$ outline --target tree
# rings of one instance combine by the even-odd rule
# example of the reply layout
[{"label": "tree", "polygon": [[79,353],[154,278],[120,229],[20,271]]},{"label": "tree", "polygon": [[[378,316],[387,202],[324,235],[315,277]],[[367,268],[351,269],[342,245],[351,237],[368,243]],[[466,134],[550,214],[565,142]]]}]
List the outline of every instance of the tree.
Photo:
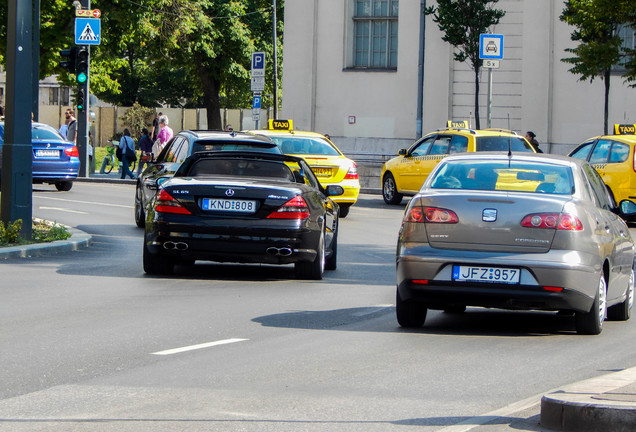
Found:
[{"label": "tree", "polygon": [[459,62],[468,62],[474,72],[475,92],[475,108],[476,127],[480,130],[479,99],[479,74],[482,63],[479,54],[480,35],[488,32],[489,27],[498,24],[500,19],[505,15],[505,11],[494,9],[494,4],[499,0],[438,0],[437,5],[425,8],[424,15],[433,15],[433,21],[437,23],[439,28],[445,35],[441,38],[458,49],[454,54],[454,59]]},{"label": "tree", "polygon": [[568,0],[559,19],[576,28],[571,34],[571,39],[581,43],[574,48],[567,48],[566,51],[574,55],[561,60],[573,65],[568,71],[579,76],[579,80],[593,82],[595,78],[601,78],[604,83],[604,134],[608,134],[608,124],[610,77],[612,67],[620,63],[622,56],[622,40],[617,33],[618,26],[626,20],[621,8],[617,6],[616,0]]}]

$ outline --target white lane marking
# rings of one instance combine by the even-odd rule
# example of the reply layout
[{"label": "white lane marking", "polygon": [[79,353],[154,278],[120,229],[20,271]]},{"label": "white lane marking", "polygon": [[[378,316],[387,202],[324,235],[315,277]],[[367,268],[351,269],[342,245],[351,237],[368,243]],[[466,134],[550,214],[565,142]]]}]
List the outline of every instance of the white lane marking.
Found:
[{"label": "white lane marking", "polygon": [[44,199],[62,201],[67,202],[96,205],[113,207],[128,208],[132,208],[135,206],[127,205],[123,205],[107,203],[99,202],[84,201],[64,199],[65,198],[60,198],[45,196],[37,196],[38,199]]},{"label": "white lane marking", "polygon": [[395,305],[390,305],[386,304],[388,305],[380,305],[364,308],[359,312],[353,313],[352,316],[358,317],[362,317],[368,315],[370,315],[382,310],[387,309],[394,306]]},{"label": "white lane marking", "polygon": [[39,206],[39,209],[49,210],[53,210],[71,213],[84,214],[88,214],[90,213],[79,211],[62,208],[57,207],[53,207]]},{"label": "white lane marking", "polygon": [[150,354],[157,355],[168,355],[180,353],[195,350],[202,349],[215,346],[228,344],[250,340],[249,339],[233,338],[231,339],[221,340],[213,342],[206,343],[194,345],[178,348],[172,349],[156,352]]}]

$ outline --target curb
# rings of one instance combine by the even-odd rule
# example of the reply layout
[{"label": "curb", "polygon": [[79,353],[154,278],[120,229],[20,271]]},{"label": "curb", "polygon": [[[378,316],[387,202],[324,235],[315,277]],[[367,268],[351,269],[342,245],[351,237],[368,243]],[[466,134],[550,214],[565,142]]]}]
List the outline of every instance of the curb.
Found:
[{"label": "curb", "polygon": [[92,243],[92,236],[80,230],[67,226],[66,227],[72,236],[65,240],[59,240],[51,242],[24,245],[7,247],[0,248],[0,259],[22,258],[26,258],[55,255],[63,252],[76,251],[82,248],[89,247]]}]

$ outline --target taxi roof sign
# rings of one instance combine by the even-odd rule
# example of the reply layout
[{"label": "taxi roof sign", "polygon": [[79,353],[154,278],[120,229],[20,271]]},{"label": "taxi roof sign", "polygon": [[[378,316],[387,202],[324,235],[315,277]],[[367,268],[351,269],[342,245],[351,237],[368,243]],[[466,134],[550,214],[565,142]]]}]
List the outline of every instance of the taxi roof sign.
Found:
[{"label": "taxi roof sign", "polygon": [[616,135],[636,135],[636,125],[634,124],[615,124],[614,127],[614,131]]},{"label": "taxi roof sign", "polygon": [[293,121],[291,120],[287,120],[269,119],[268,124],[268,129],[273,130],[283,130],[292,131],[293,129]]},{"label": "taxi roof sign", "polygon": [[450,128],[464,128],[468,129],[469,127],[469,122],[466,120],[459,121],[455,120],[448,120],[447,123],[447,127]]}]

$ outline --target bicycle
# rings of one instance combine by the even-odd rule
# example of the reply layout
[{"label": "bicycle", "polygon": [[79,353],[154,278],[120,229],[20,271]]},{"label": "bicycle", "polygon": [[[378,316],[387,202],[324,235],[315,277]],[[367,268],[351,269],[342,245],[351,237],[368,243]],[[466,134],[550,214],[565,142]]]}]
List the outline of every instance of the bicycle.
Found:
[{"label": "bicycle", "polygon": [[[121,169],[122,163],[116,156],[116,150],[119,145],[119,141],[109,140],[107,141],[112,145],[106,146],[107,155],[103,158],[100,170],[100,174],[107,174],[112,171],[113,167],[117,166],[119,171]],[[133,173],[136,167],[137,161],[131,161],[129,165],[130,169]]]}]

